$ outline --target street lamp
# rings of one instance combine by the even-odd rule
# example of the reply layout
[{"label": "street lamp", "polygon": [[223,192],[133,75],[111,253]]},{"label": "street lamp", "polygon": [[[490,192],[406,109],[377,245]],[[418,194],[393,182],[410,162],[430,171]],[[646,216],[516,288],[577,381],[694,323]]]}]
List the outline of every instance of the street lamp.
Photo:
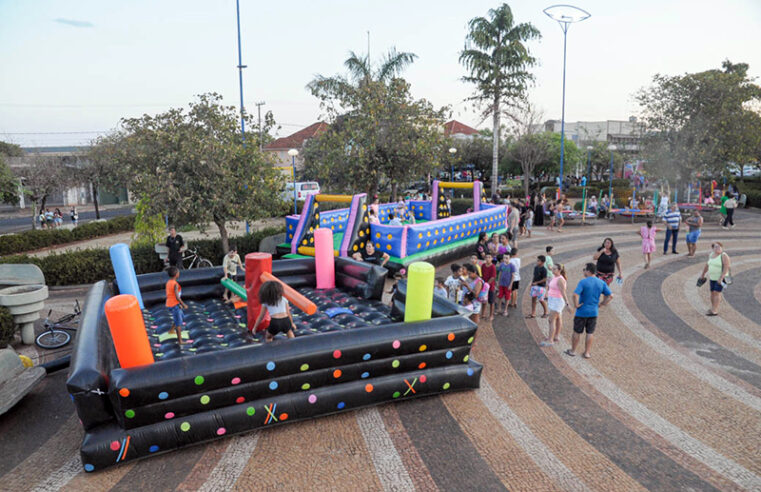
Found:
[{"label": "street lamp", "polygon": [[616,146],[613,143],[606,148],[610,151],[610,158],[609,181],[609,200],[610,204],[608,209],[612,208],[613,204],[612,185],[614,174],[614,151],[616,150]]},{"label": "street lamp", "polygon": [[450,176],[452,181],[454,181],[454,163],[455,155],[457,151],[457,149],[453,147],[450,147],[448,151],[451,155],[451,160],[450,164],[451,168],[451,172]]},{"label": "street lamp", "polygon": [[560,184],[557,199],[559,199],[562,190],[563,182],[564,154],[564,122],[565,100],[566,52],[567,31],[570,24],[583,21],[592,15],[580,8],[569,5],[554,5],[542,10],[546,15],[552,19],[558,22],[563,32],[564,38],[563,69],[562,99],[561,120],[561,144],[560,167]]},{"label": "street lamp", "polygon": [[290,149],[287,154],[292,157],[292,181],[294,201],[294,214],[298,214],[297,207],[297,195],[295,176],[295,158],[299,153],[297,149]]}]

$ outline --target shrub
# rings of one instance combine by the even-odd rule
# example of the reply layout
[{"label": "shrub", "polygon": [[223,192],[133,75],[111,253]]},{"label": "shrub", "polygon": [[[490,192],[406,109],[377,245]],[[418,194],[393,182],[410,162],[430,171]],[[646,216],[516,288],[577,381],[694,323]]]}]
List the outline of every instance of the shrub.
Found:
[{"label": "shrub", "polygon": [[84,224],[72,229],[34,230],[0,236],[0,255],[7,255],[37,250],[42,248],[84,240],[132,230],[134,223],[134,215],[113,218],[107,221],[95,221]]},{"label": "shrub", "polygon": [[14,339],[16,328],[13,318],[8,308],[0,305],[0,349],[7,347]]},{"label": "shrub", "polygon": [[761,208],[761,189],[747,189],[741,193],[743,193],[746,195],[747,199],[746,206],[751,207]]}]

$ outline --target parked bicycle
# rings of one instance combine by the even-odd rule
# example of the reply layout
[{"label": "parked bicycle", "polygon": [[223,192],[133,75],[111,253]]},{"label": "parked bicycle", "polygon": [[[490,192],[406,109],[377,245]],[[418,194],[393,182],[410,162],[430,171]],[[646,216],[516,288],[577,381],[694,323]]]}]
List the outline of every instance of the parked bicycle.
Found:
[{"label": "parked bicycle", "polygon": [[46,318],[43,323],[45,331],[38,335],[35,341],[38,346],[45,349],[55,349],[63,346],[69,343],[71,339],[70,331],[77,331],[78,317],[82,314],[78,300],[75,303],[74,312],[66,314],[57,320],[51,320],[52,309],[50,309]]},{"label": "parked bicycle", "polygon": [[[213,267],[213,265],[211,261],[199,255],[197,248],[191,249],[189,248],[182,252],[183,255],[181,260],[183,267],[188,269]],[[164,261],[167,268],[169,265],[167,257]],[[186,260],[190,260],[190,264],[186,266]]]}]

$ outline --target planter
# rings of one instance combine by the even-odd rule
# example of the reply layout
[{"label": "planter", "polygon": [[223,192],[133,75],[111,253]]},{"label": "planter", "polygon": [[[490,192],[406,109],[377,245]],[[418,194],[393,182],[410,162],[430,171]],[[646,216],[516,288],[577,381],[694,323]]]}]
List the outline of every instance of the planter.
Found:
[{"label": "planter", "polygon": [[48,288],[44,285],[21,285],[0,289],[0,306],[6,306],[14,318],[14,322],[20,326],[23,343],[29,345],[33,344],[35,336],[34,329],[34,323],[39,317],[39,312],[44,306],[44,301],[48,296]]}]

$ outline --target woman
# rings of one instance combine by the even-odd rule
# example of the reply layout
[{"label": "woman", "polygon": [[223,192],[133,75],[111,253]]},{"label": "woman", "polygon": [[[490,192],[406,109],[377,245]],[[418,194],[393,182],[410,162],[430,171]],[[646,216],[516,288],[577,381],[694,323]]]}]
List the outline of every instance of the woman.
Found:
[{"label": "woman", "polygon": [[488,251],[487,238],[487,232],[481,232],[478,237],[478,241],[475,247],[475,254],[479,260],[483,261],[485,259],[485,255]]},{"label": "woman", "polygon": [[535,201],[534,214],[534,220],[533,225],[538,226],[544,226],[544,207],[545,199],[543,194],[541,197],[537,197]]},{"label": "woman", "polygon": [[557,228],[557,232],[562,232],[562,228],[565,223],[563,209],[564,211],[564,203],[562,200],[558,200],[557,203],[556,208]]},{"label": "woman", "polygon": [[478,272],[473,264],[468,263],[464,265],[467,275],[467,279],[464,281],[461,280],[461,284],[466,294],[469,293],[473,296],[472,307],[473,314],[469,317],[473,322],[478,323],[483,304],[479,300],[479,295],[484,287],[484,281],[478,274]]},{"label": "woman", "polygon": [[596,262],[597,270],[596,276],[605,282],[609,286],[613,280],[616,268],[619,274],[618,278],[620,282],[623,278],[619,255],[615,247],[612,239],[608,237],[604,239],[602,246],[599,247],[593,258]]},{"label": "woman", "polygon": [[710,282],[710,291],[711,309],[705,314],[708,316],[717,316],[723,289],[728,284],[724,281],[729,275],[731,264],[730,259],[727,253],[723,252],[723,245],[719,242],[714,242],[711,246],[712,251],[701,275],[700,279],[704,282],[707,272]]},{"label": "woman", "polygon": [[653,224],[651,220],[648,220],[645,226],[642,226],[640,230],[640,234],[642,241],[642,251],[645,261],[644,269],[648,269],[651,262],[651,256],[655,249],[655,240],[657,229]]},{"label": "woman", "polygon": [[559,341],[559,335],[562,329],[562,312],[569,304],[566,291],[567,285],[567,275],[563,264],[554,264],[552,268],[553,276],[549,283],[548,300],[548,308],[550,312],[549,321],[549,330],[548,337],[539,344],[543,347],[550,346]]}]

